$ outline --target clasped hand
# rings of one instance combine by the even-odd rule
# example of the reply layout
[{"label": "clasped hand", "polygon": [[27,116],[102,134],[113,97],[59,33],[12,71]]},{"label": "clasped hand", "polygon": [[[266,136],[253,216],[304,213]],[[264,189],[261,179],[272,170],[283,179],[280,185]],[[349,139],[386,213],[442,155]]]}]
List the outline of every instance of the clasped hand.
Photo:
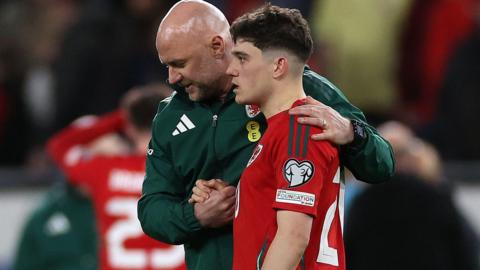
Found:
[{"label": "clasped hand", "polygon": [[203,227],[215,228],[223,226],[230,222],[233,218],[235,209],[235,196],[236,188],[227,184],[226,182],[219,179],[206,180],[200,179],[195,182],[195,187],[192,189],[193,193],[188,202],[194,204],[194,210],[195,216]]}]

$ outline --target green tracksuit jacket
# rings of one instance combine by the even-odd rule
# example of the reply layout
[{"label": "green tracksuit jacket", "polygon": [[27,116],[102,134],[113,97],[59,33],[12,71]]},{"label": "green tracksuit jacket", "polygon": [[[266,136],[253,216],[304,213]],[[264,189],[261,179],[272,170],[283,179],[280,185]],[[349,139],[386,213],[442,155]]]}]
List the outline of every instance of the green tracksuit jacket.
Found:
[{"label": "green tracksuit jacket", "polygon": [[[231,269],[232,259],[232,229],[230,225],[220,229],[203,229],[194,215],[193,205],[186,203],[196,180],[218,178],[225,180],[232,185],[236,185],[257,141],[266,130],[266,119],[261,113],[253,117],[249,116],[245,105],[237,105],[234,100],[234,93],[230,92],[224,103],[204,104],[190,101],[183,89],[178,89],[174,95],[160,104],[158,112],[153,122],[152,135],[147,157],[146,172],[142,195],[138,205],[138,216],[145,233],[158,240],[173,244],[184,244],[188,269]],[[390,178],[394,171],[394,160],[390,145],[378,135],[373,127],[367,127],[368,136],[365,142],[353,149],[345,146],[341,151],[341,161],[360,179],[367,182],[381,182]],[[361,111],[348,102],[344,95],[326,79],[306,68],[304,74],[304,88],[307,94],[332,107],[347,118],[366,121]]]},{"label": "green tracksuit jacket", "polygon": [[97,270],[97,234],[93,209],[90,200],[81,195],[76,189],[68,185],[61,183],[54,186],[45,197],[44,201],[33,213],[30,217],[25,226],[18,247],[12,269],[17,270]]}]

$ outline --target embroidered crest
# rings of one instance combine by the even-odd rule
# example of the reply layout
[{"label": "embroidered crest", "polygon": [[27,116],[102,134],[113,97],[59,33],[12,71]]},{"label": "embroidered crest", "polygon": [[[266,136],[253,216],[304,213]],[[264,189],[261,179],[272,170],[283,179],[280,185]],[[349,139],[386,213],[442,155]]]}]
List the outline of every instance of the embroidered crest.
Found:
[{"label": "embroidered crest", "polygon": [[313,177],[314,171],[314,167],[311,162],[307,160],[300,162],[295,159],[288,159],[285,163],[283,170],[284,175],[285,179],[289,182],[289,187],[294,187],[302,185],[306,183]]},{"label": "embroidered crest", "polygon": [[259,155],[263,148],[263,145],[259,144],[255,147],[255,148],[251,157],[248,162],[246,166],[247,167],[252,164]]},{"label": "embroidered crest", "polygon": [[259,114],[260,112],[260,108],[258,106],[254,105],[247,105],[245,106],[246,112],[248,117],[253,118]]}]

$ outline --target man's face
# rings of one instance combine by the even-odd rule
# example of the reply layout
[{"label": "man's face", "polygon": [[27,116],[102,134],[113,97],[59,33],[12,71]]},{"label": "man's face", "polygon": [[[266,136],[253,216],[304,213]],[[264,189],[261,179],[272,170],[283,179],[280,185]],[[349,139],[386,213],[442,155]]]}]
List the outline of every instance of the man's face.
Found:
[{"label": "man's face", "polygon": [[202,101],[216,98],[220,95],[221,89],[221,80],[225,75],[225,71],[220,70],[216,64],[215,59],[210,53],[207,46],[190,38],[182,38],[173,36],[166,40],[157,40],[157,49],[160,61],[168,67],[169,73],[169,83],[173,84],[177,84],[184,87],[189,96],[192,101]]},{"label": "man's face", "polygon": [[273,79],[271,73],[273,69],[273,62],[263,55],[262,51],[253,45],[253,43],[239,39],[236,43],[232,51],[234,57],[227,70],[227,74],[233,76],[232,83],[236,86],[234,90],[236,94],[236,102],[240,104],[247,104],[260,105],[269,97],[271,89],[271,83]]}]

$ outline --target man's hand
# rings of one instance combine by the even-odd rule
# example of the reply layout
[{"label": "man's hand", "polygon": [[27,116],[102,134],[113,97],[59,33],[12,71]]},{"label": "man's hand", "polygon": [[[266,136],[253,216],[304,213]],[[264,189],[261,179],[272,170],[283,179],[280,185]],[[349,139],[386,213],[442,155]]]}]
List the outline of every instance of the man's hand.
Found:
[{"label": "man's hand", "polygon": [[230,222],[233,219],[235,210],[235,196],[236,188],[232,186],[227,186],[220,190],[215,189],[211,190],[209,198],[205,202],[199,203],[194,203],[194,213],[200,224],[204,227],[215,228],[223,226]]},{"label": "man's hand", "polygon": [[307,101],[305,105],[300,106],[290,109],[289,112],[292,115],[297,115],[304,116],[298,118],[298,123],[317,126],[323,129],[323,133],[318,134],[314,134],[310,137],[315,140],[327,140],[338,145],[343,145],[352,142],[354,138],[353,128],[350,120],[341,116],[339,113],[330,107],[308,96],[306,100]]},{"label": "man's hand", "polygon": [[228,186],[228,183],[220,179],[214,179],[208,180],[198,179],[195,184],[195,186],[192,190],[193,193],[191,197],[188,201],[190,203],[199,203],[203,202],[208,199],[212,190],[216,190],[219,191]]}]

